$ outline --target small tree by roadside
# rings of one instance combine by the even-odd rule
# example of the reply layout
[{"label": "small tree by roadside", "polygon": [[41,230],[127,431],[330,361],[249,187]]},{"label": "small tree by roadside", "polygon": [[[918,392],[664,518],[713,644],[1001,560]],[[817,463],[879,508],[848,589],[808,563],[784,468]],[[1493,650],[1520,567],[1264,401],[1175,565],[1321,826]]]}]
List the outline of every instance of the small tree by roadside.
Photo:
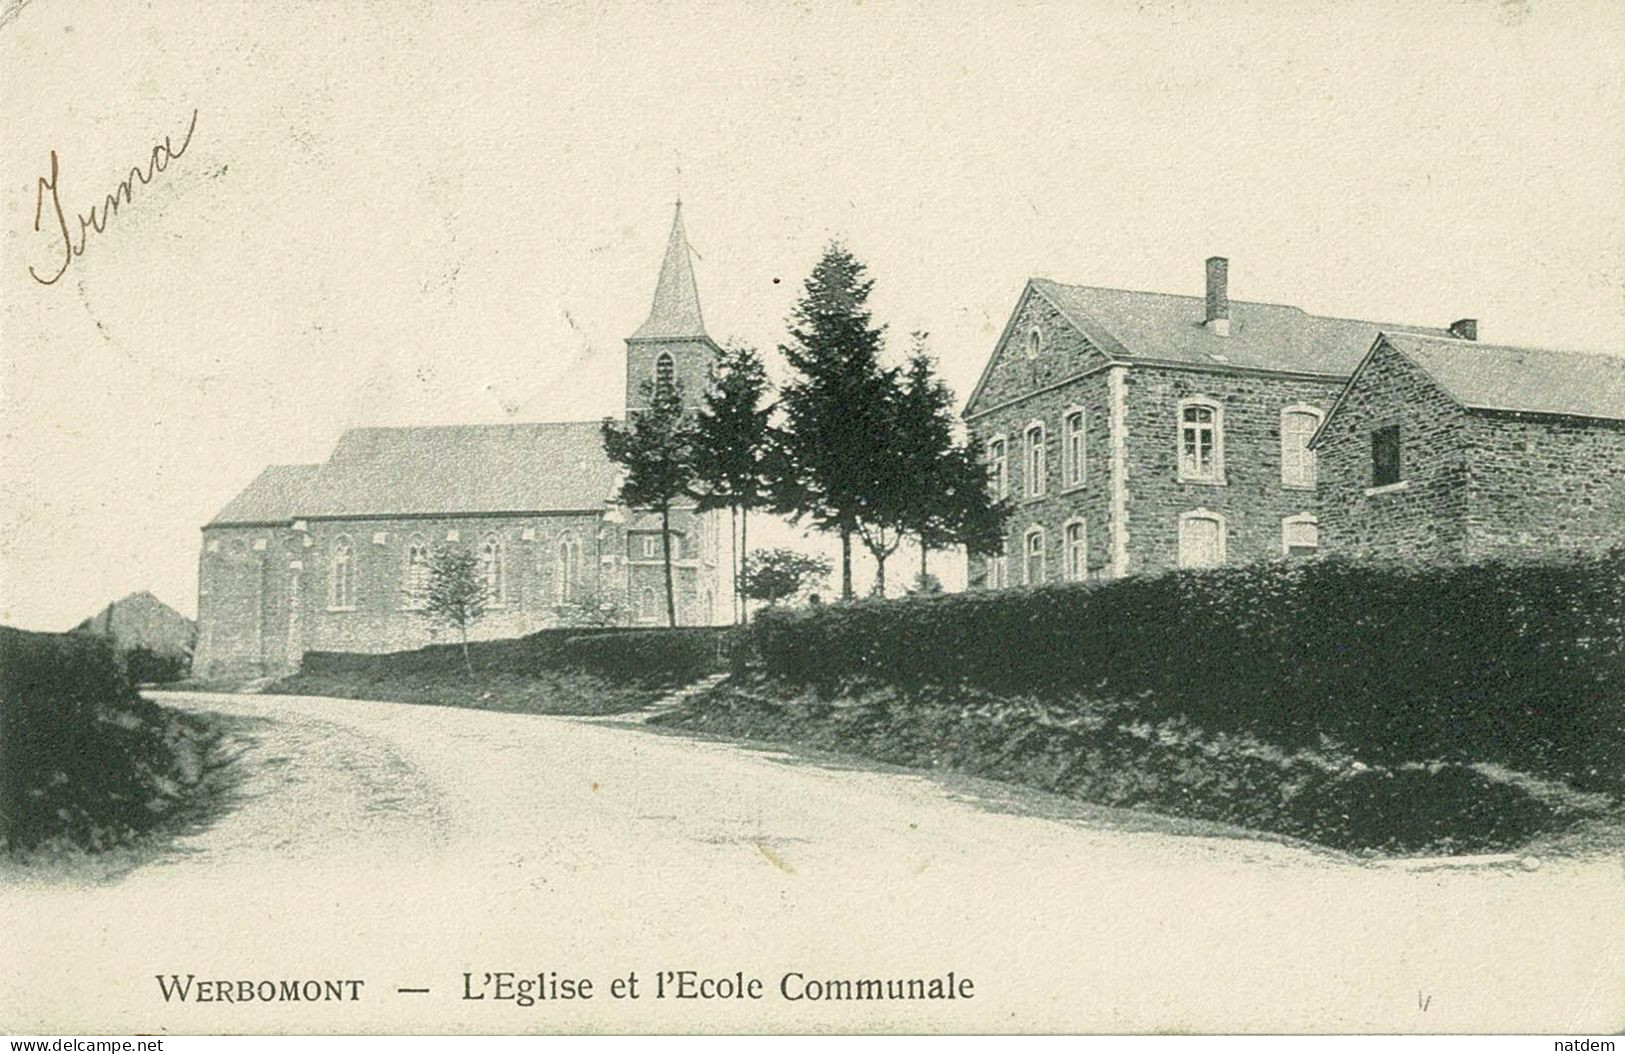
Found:
[{"label": "small tree by roadside", "polygon": [[478,556],[467,548],[459,546],[441,546],[430,554],[426,579],[420,593],[413,598],[419,602],[421,614],[434,625],[455,629],[460,636],[465,667],[470,677],[474,674],[468,644],[468,630],[484,616],[489,598],[487,587]]},{"label": "small tree by roadside", "polygon": [[773,605],[822,584],[832,570],[829,558],[810,555],[786,548],[757,549],[746,556],[742,578],[742,589],[746,597]]}]

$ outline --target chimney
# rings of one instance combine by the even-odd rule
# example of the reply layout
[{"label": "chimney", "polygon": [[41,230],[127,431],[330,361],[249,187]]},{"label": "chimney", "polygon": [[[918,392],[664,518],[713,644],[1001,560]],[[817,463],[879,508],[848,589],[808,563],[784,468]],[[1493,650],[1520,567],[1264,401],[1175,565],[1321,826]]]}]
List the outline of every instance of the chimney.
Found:
[{"label": "chimney", "polygon": [[1205,324],[1209,331],[1220,336],[1228,336],[1230,331],[1229,306],[1227,284],[1228,258],[1214,256],[1206,260],[1206,313]]},{"label": "chimney", "polygon": [[1458,320],[1450,324],[1449,331],[1452,335],[1460,339],[1471,341],[1477,341],[1477,332],[1478,320],[1467,318]]}]

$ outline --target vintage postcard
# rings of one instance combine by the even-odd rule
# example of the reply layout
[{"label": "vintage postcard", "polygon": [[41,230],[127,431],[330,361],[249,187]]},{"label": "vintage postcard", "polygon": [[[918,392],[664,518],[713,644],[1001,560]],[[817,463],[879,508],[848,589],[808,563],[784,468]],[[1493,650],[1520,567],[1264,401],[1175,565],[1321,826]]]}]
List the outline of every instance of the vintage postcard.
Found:
[{"label": "vintage postcard", "polygon": [[1625,12],[1609,2],[623,3],[7,1],[0,7],[3,167],[0,607],[0,1032],[34,1035],[673,1033],[1537,1033],[1576,1043],[1625,1028]]}]

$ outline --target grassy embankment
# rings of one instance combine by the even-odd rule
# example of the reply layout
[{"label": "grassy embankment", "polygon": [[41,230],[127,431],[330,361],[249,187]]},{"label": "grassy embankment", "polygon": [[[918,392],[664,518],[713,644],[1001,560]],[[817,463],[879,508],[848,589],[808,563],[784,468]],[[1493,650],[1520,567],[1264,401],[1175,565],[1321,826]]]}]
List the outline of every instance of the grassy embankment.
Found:
[{"label": "grassy embankment", "polygon": [[67,850],[100,851],[133,843],[147,833],[200,814],[219,770],[220,733],[208,720],[156,705],[138,696],[105,639],[87,635],[35,633],[0,627],[0,849],[11,855]]},{"label": "grassy embankment", "polygon": [[1340,567],[1239,569],[994,594],[970,594],[767,613],[751,631],[757,666],[655,721],[661,725],[755,741],[830,750],[908,766],[958,771],[1048,790],[1091,802],[1235,824],[1343,849],[1399,853],[1467,853],[1620,843],[1625,820],[1625,558],[1616,556],[1542,568],[1487,567],[1416,571]]},{"label": "grassy embankment", "polygon": [[306,653],[301,671],[266,686],[266,692],[439,705],[522,713],[594,716],[636,711],[703,674],[716,659],[716,632],[711,630],[648,631],[642,630],[546,630],[517,639],[474,642],[469,648],[473,674],[469,674],[460,645],[436,645],[413,651],[373,655],[321,652]]}]

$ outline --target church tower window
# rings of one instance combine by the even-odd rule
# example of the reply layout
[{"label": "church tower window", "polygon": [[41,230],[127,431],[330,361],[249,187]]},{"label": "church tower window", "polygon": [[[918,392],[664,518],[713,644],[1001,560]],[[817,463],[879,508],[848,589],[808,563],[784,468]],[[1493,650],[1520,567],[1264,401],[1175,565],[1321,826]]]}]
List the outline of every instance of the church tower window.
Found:
[{"label": "church tower window", "polygon": [[676,392],[691,410],[702,393],[688,388],[698,378],[703,378],[720,350],[705,329],[695,278],[693,252],[686,238],[680,202],[675,210],[648,317],[626,341],[626,408],[631,413],[643,408],[657,392]]},{"label": "church tower window", "polygon": [[654,383],[657,395],[669,395],[673,389],[675,372],[675,363],[672,355],[668,352],[661,352],[656,360]]}]

